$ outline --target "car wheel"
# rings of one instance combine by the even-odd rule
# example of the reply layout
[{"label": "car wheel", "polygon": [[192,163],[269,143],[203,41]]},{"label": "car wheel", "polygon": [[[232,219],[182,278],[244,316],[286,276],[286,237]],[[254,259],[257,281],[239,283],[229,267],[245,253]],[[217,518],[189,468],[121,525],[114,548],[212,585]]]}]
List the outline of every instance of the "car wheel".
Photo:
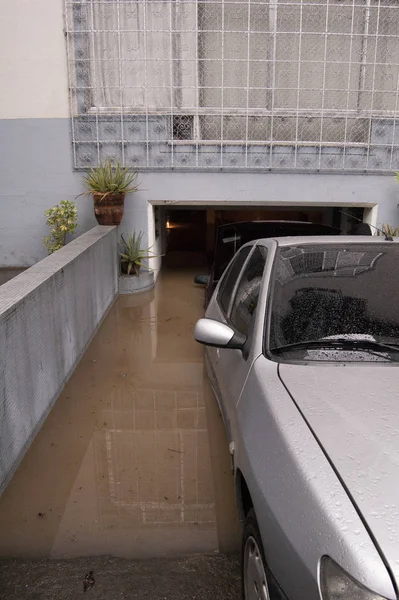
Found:
[{"label": "car wheel", "polygon": [[254,509],[250,509],[245,521],[243,533],[241,562],[242,566],[242,580],[243,600],[269,600],[273,599],[269,591],[266,562],[264,556],[263,547]]}]

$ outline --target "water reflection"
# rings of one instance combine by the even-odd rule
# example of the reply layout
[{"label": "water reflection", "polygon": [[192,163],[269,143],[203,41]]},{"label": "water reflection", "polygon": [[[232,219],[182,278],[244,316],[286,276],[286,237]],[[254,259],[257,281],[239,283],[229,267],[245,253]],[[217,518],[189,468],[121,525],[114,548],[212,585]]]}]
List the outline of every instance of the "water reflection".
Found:
[{"label": "water reflection", "polygon": [[319,246],[316,250],[312,246],[296,247],[290,247],[282,248],[281,253],[281,258],[277,265],[276,279],[282,285],[289,283],[296,277],[308,276],[312,274],[319,277],[355,277],[374,268],[377,261],[383,254],[379,249],[375,250],[363,250],[359,251],[346,248],[332,248],[322,249]]},{"label": "water reflection", "polygon": [[[0,501],[0,556],[75,556],[89,554],[108,554],[139,557],[217,550],[236,548],[238,533],[227,448],[221,423],[203,370],[203,349],[192,340],[194,322],[202,314],[203,290],[192,286],[192,270],[175,270],[163,274],[154,293],[119,297],[65,389]],[[216,439],[209,439],[208,429]]]}]

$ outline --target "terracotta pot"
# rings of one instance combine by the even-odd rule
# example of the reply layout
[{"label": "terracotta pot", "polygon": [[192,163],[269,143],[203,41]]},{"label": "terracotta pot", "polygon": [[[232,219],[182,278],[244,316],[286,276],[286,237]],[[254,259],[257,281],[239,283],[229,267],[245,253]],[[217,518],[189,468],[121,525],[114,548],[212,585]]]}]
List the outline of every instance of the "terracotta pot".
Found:
[{"label": "terracotta pot", "polygon": [[93,193],[94,205],[94,211],[97,222],[101,225],[119,225],[122,220],[124,212],[124,203],[125,193],[119,193],[109,194],[106,196],[100,193]]}]

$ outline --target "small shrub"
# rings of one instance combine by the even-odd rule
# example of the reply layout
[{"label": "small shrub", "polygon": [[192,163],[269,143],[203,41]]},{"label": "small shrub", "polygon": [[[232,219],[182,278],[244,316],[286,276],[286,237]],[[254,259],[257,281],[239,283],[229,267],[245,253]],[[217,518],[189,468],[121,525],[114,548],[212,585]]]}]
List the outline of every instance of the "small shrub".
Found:
[{"label": "small shrub", "polygon": [[50,254],[61,248],[65,245],[67,235],[72,233],[76,230],[77,224],[77,209],[74,201],[62,200],[59,205],[57,205],[45,211],[46,223],[51,229],[50,235],[44,238],[44,242],[49,254]]}]

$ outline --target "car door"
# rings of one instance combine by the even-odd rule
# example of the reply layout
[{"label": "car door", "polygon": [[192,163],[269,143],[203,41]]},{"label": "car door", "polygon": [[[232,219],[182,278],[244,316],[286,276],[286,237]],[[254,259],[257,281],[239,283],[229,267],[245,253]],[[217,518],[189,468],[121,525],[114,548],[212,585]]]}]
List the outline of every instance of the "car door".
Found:
[{"label": "car door", "polygon": [[[248,244],[238,251],[223,274],[218,284],[207,309],[206,313],[206,317],[225,323],[228,323],[227,318],[232,300],[233,294],[243,267],[247,259],[253,248],[253,244]],[[217,374],[217,366],[220,359],[220,349],[208,346],[205,349],[205,357],[209,379],[213,388],[227,429],[228,429],[228,414],[227,407],[223,405],[220,389],[220,383]]]},{"label": "car door", "polygon": [[[255,245],[249,246],[244,246],[237,256],[237,262],[232,264],[216,295],[213,309],[211,318],[224,322],[248,338],[243,350],[238,350],[211,348],[207,349],[215,382],[214,387],[219,399],[230,442],[234,440],[235,420],[235,408],[238,401],[248,373],[254,359],[253,350],[253,338],[256,310],[261,287],[263,274],[267,256],[267,249],[263,246]],[[237,269],[241,261],[242,266],[237,278]]]}]

